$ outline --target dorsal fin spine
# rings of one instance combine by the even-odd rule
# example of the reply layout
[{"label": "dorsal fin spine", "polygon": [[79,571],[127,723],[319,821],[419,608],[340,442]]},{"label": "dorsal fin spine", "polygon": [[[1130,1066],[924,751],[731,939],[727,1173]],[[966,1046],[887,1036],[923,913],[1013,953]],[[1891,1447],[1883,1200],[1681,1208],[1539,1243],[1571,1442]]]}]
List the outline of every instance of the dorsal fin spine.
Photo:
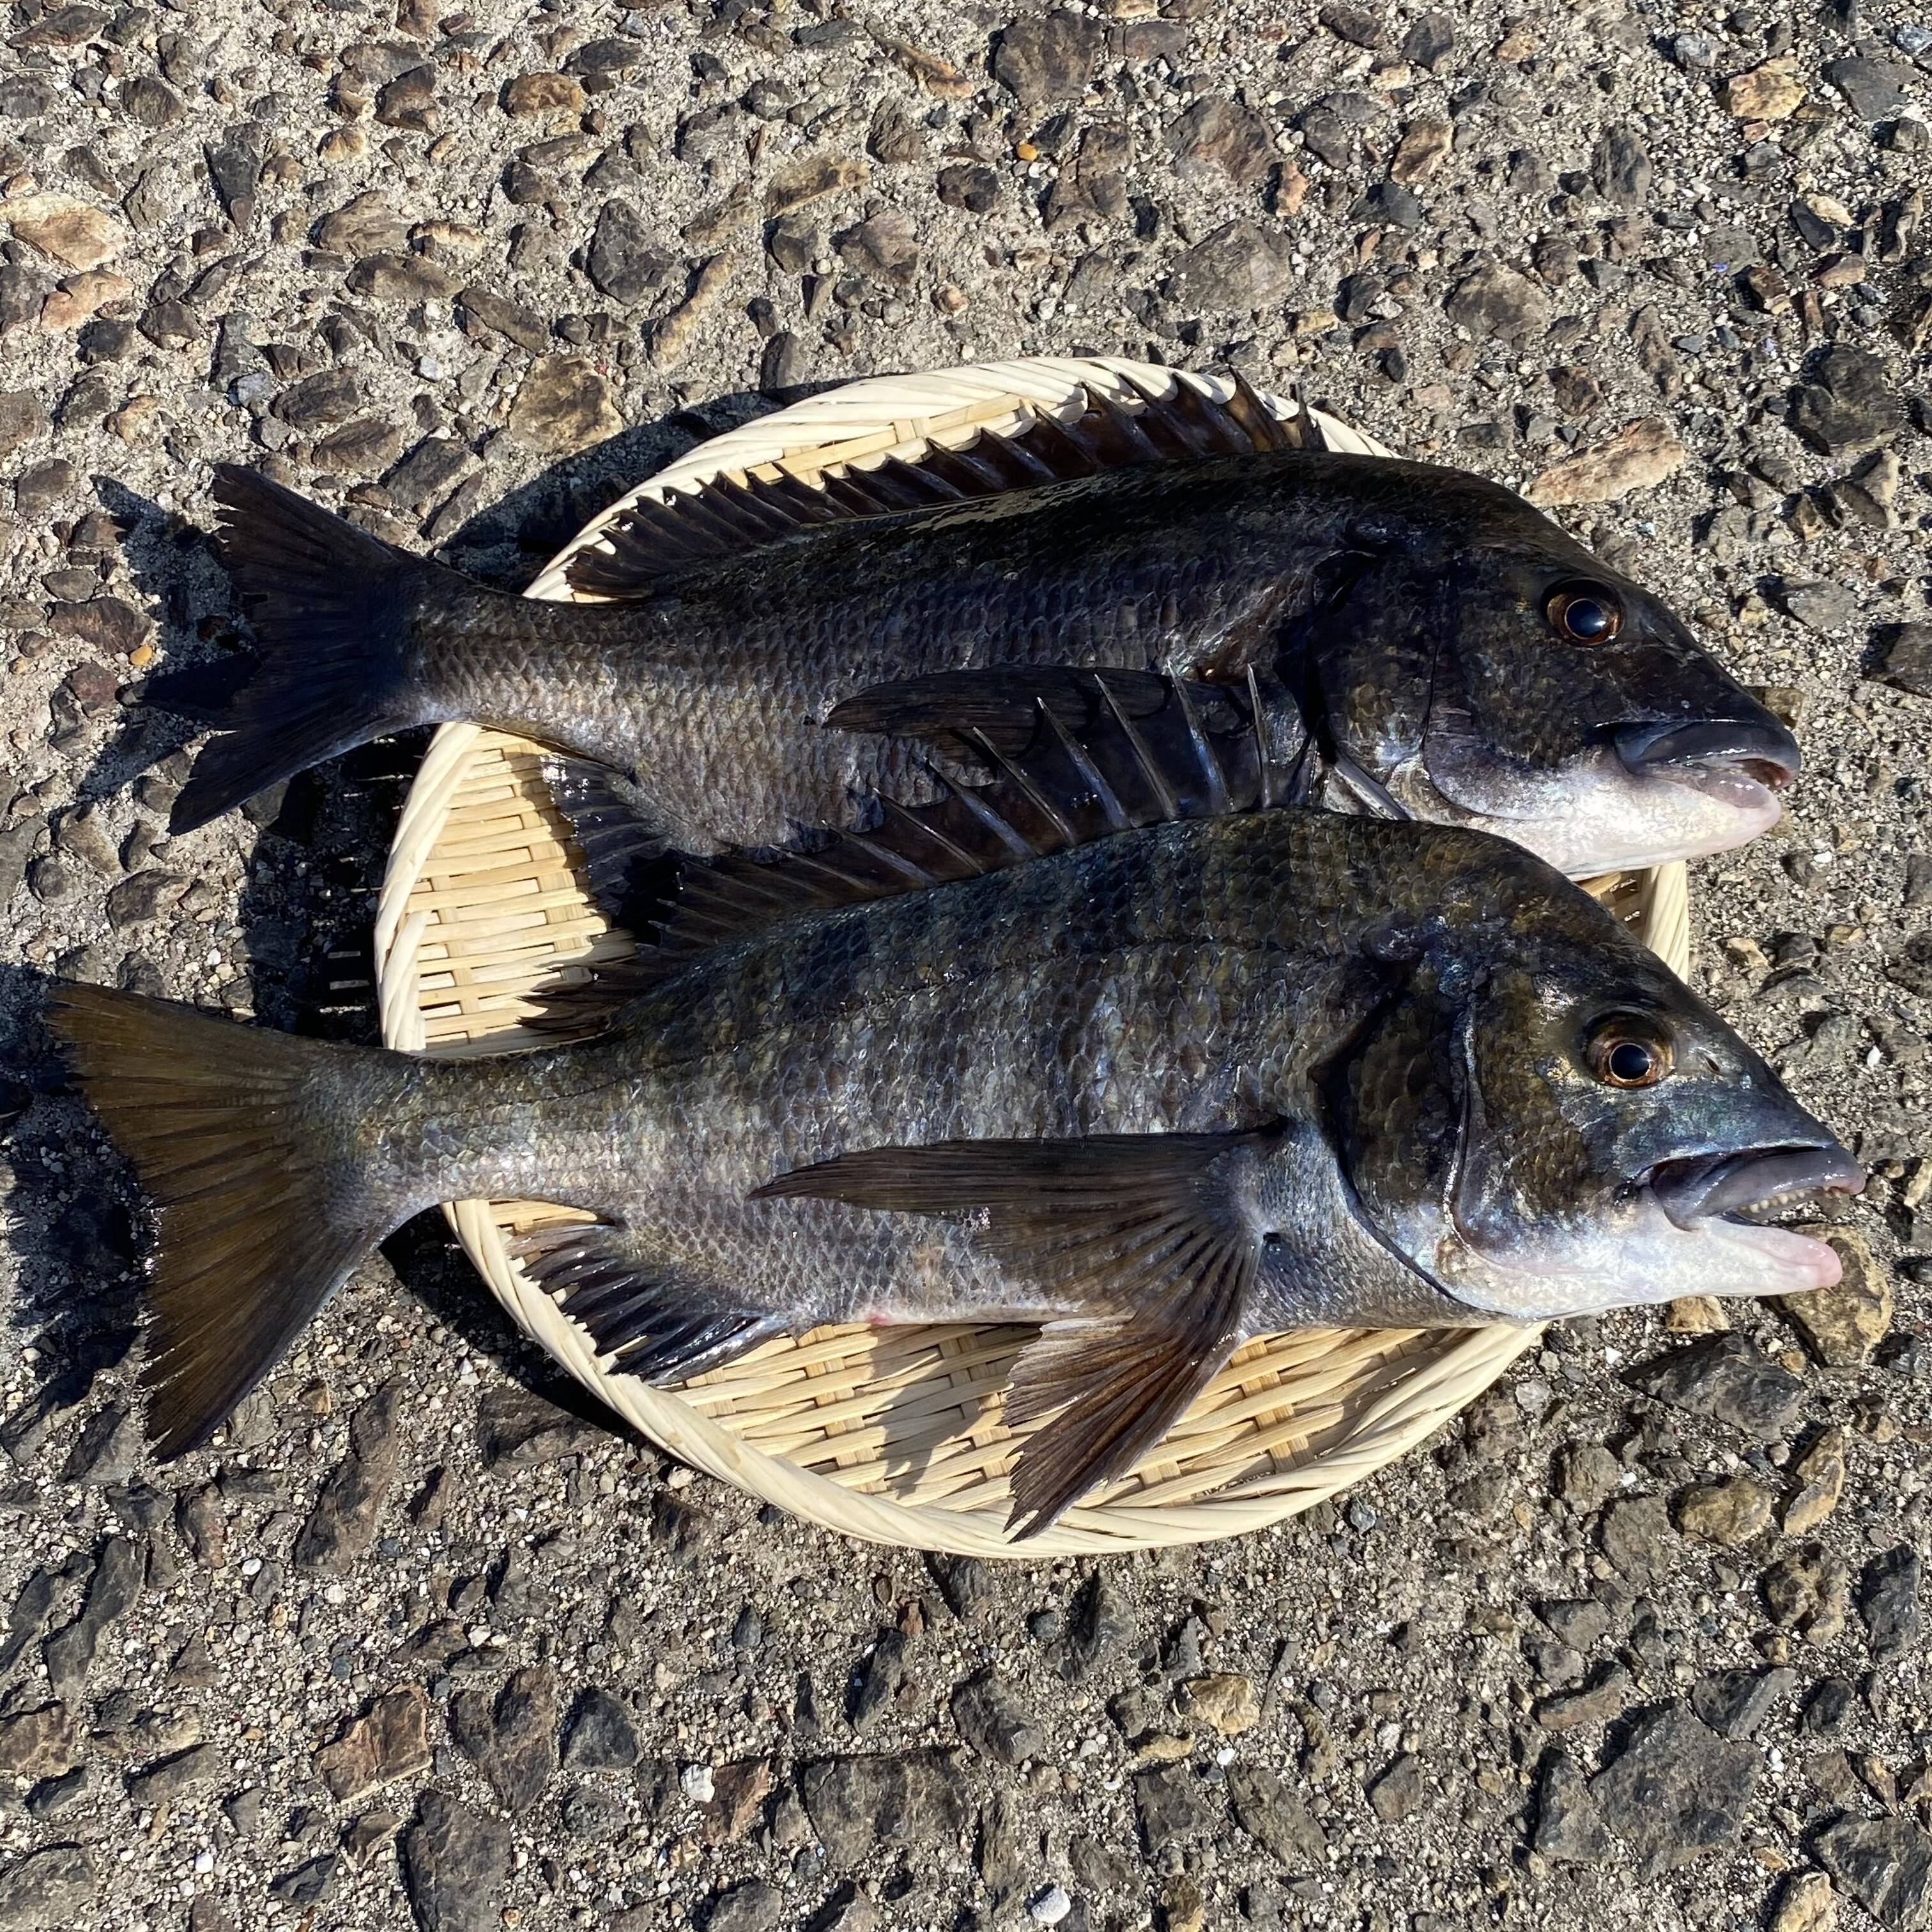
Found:
[{"label": "dorsal fin spine", "polygon": [[1086,749],[1069,730],[1052,706],[1037,700],[1038,710],[1065,752],[1094,793],[1114,831],[1131,830],[1132,824],[1115,792]]},{"label": "dorsal fin spine", "polygon": [[977,728],[968,728],[961,733],[962,740],[1008,779],[1068,845],[1079,843],[1078,834],[1059,807],[1036,785],[1031,778],[996,748]]},{"label": "dorsal fin spine", "polygon": [[1104,680],[1099,681],[1104,698],[1117,723],[1127,740],[1145,776],[1161,806],[1163,816],[1169,820],[1179,816],[1179,801],[1142,736]]},{"label": "dorsal fin spine", "polygon": [[1172,688],[1188,732],[1208,794],[1210,811],[1217,814],[1228,810],[1229,796],[1226,772],[1204,733],[1189,694],[1186,680],[1175,680]]}]

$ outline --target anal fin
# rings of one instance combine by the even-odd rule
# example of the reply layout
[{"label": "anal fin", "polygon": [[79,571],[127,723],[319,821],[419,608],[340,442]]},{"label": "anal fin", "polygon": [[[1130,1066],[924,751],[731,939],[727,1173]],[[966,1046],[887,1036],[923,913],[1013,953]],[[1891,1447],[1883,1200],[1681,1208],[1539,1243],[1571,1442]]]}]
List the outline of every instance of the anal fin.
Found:
[{"label": "anal fin", "polygon": [[790,1325],[783,1314],[734,1304],[708,1286],[681,1278],[644,1255],[628,1231],[608,1222],[562,1223],[513,1236],[508,1243],[513,1256],[532,1280],[554,1297],[564,1313],[583,1328],[610,1370],[659,1386],[680,1383],[718,1366]]}]

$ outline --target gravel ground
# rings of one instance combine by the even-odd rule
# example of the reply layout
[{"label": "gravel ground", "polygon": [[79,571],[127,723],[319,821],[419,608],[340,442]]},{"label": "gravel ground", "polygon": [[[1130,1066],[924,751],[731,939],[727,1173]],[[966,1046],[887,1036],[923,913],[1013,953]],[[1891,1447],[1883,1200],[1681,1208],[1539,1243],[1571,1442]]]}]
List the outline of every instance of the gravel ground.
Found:
[{"label": "gravel ground", "polygon": [[[0,607],[0,1104],[16,1122],[4,1222],[12,1317],[0,1340],[0,1928],[578,1927],[1333,1926],[1411,1932],[1491,1924],[1816,1929],[1921,1923],[1932,1900],[1932,1744],[1918,1602],[1931,1420],[1930,572],[1932,238],[1922,236],[1932,30],[1892,0],[1802,10],[1604,1],[1440,12],[1125,0],[1115,14],[928,4],[474,5],[13,4],[0,77],[0,506],[9,572]],[[211,460],[252,460],[381,530],[511,585],[622,486],[796,388],[981,356],[1085,348],[1290,381],[1394,444],[1525,484],[1683,610],[1799,726],[1813,763],[1779,832],[1698,871],[1704,982],[1880,1176],[1840,1225],[1849,1286],[1812,1309],[1679,1310],[1566,1328],[1438,1444],[1296,1524],[1225,1546],[1104,1564],[928,1564],[779,1520],[596,1424],[507,1326],[428,1222],[387,1244],[214,1450],[163,1469],[144,1458],[131,1392],[136,1221],[27,1014],[50,969],[366,1036],[368,892],[416,743],[378,748],[184,840],[164,835],[184,739],[134,702],[146,666],[215,656],[240,641],[200,535]]]}]

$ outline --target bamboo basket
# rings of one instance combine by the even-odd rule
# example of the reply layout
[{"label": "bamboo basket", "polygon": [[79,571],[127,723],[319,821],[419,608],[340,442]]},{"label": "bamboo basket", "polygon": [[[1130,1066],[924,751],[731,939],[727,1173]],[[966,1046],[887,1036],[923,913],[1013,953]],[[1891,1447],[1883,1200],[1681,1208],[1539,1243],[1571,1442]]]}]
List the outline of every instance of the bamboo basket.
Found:
[{"label": "bamboo basket", "polygon": [[[1501,1324],[1466,1330],[1298,1330],[1245,1345],[1186,1415],[1135,1470],[1017,1546],[1006,1540],[1007,1472],[1019,1438],[1002,1420],[1002,1390],[1027,1330],[1003,1326],[830,1327],[769,1344],[675,1389],[658,1389],[602,1366],[582,1334],[510,1258],[502,1232],[564,1216],[566,1210],[526,1203],[464,1201],[445,1211],[485,1282],[523,1329],[612,1410],[679,1459],[805,1518],[874,1542],[982,1556],[1102,1553],[1206,1540],[1266,1528],[1348,1487],[1426,1438],[1538,1341],[1540,1329]],[[473,724],[439,730],[406,802],[380,898],[375,946],[383,1036],[393,1047],[450,1055],[530,1044],[529,990],[569,969],[628,950],[628,939],[608,929],[579,881],[577,854],[542,782],[535,747]],[[858,382],[784,409],[700,445],[589,524],[536,579],[528,595],[567,598],[565,566],[634,498],[689,489],[724,472],[805,477],[1018,426],[1033,409],[1077,416],[1084,383],[1126,397],[1125,374],[1160,394],[1181,380],[1227,394],[1214,380],[1122,361],[1038,358]],[[1688,964],[1688,909],[1682,866],[1592,884],[1680,972]],[[1314,417],[1331,446],[1382,456],[1392,452],[1318,411]],[[1298,406],[1270,396],[1268,405],[1285,418]]]}]

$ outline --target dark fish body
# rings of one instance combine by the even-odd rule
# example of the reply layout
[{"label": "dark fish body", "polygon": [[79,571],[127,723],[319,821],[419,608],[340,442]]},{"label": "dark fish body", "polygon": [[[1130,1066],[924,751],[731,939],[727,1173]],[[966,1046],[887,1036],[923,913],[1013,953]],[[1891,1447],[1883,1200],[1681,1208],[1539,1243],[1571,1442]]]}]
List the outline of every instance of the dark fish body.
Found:
[{"label": "dark fish body", "polygon": [[[856,693],[941,675],[1048,665],[1154,670],[1242,686],[1253,675],[1278,739],[1304,734],[1396,810],[1504,832],[1575,875],[1736,844],[1778,815],[1773,789],[1797,769],[1790,736],[1708,656],[1661,603],[1604,568],[1520,498],[1478,477],[1434,466],[1306,450],[1279,450],[1148,464],[898,515],[825,522],[643,582],[624,601],[571,606],[510,597],[388,546],[244,470],[220,472],[223,548],[266,650],[264,669],[227,712],[178,802],[177,828],[198,824],[272,779],[388,729],[465,718],[514,731],[618,774],[665,844],[690,852],[782,844],[800,826],[844,823],[860,796],[917,796],[922,782],[913,746],[824,722]],[[1580,609],[1605,633],[1580,643],[1562,629]]]},{"label": "dark fish body", "polygon": [[1278,811],[1136,831],[943,889],[793,916],[671,966],[594,1040],[494,1059],[440,1063],[263,1034],[123,994],[70,988],[55,1015],[87,1090],[160,1207],[152,1428],[169,1450],[202,1439],[371,1244],[412,1214],[456,1197],[532,1197],[586,1210],[595,1222],[526,1238],[523,1259],[619,1370],[676,1381],[770,1335],[828,1320],[1026,1319],[1048,1324],[1016,1367],[1010,1414],[1054,1417],[1022,1455],[1015,1494],[1036,1522],[1132,1462],[1246,1336],[1306,1324],[1453,1324],[1544,1317],[1690,1292],[1787,1292],[1832,1277],[1822,1244],[1730,1220],[1728,1210],[1795,1186],[1846,1183],[1848,1160],[1741,1041],[1591,900],[1519,848],[1459,830]]}]

